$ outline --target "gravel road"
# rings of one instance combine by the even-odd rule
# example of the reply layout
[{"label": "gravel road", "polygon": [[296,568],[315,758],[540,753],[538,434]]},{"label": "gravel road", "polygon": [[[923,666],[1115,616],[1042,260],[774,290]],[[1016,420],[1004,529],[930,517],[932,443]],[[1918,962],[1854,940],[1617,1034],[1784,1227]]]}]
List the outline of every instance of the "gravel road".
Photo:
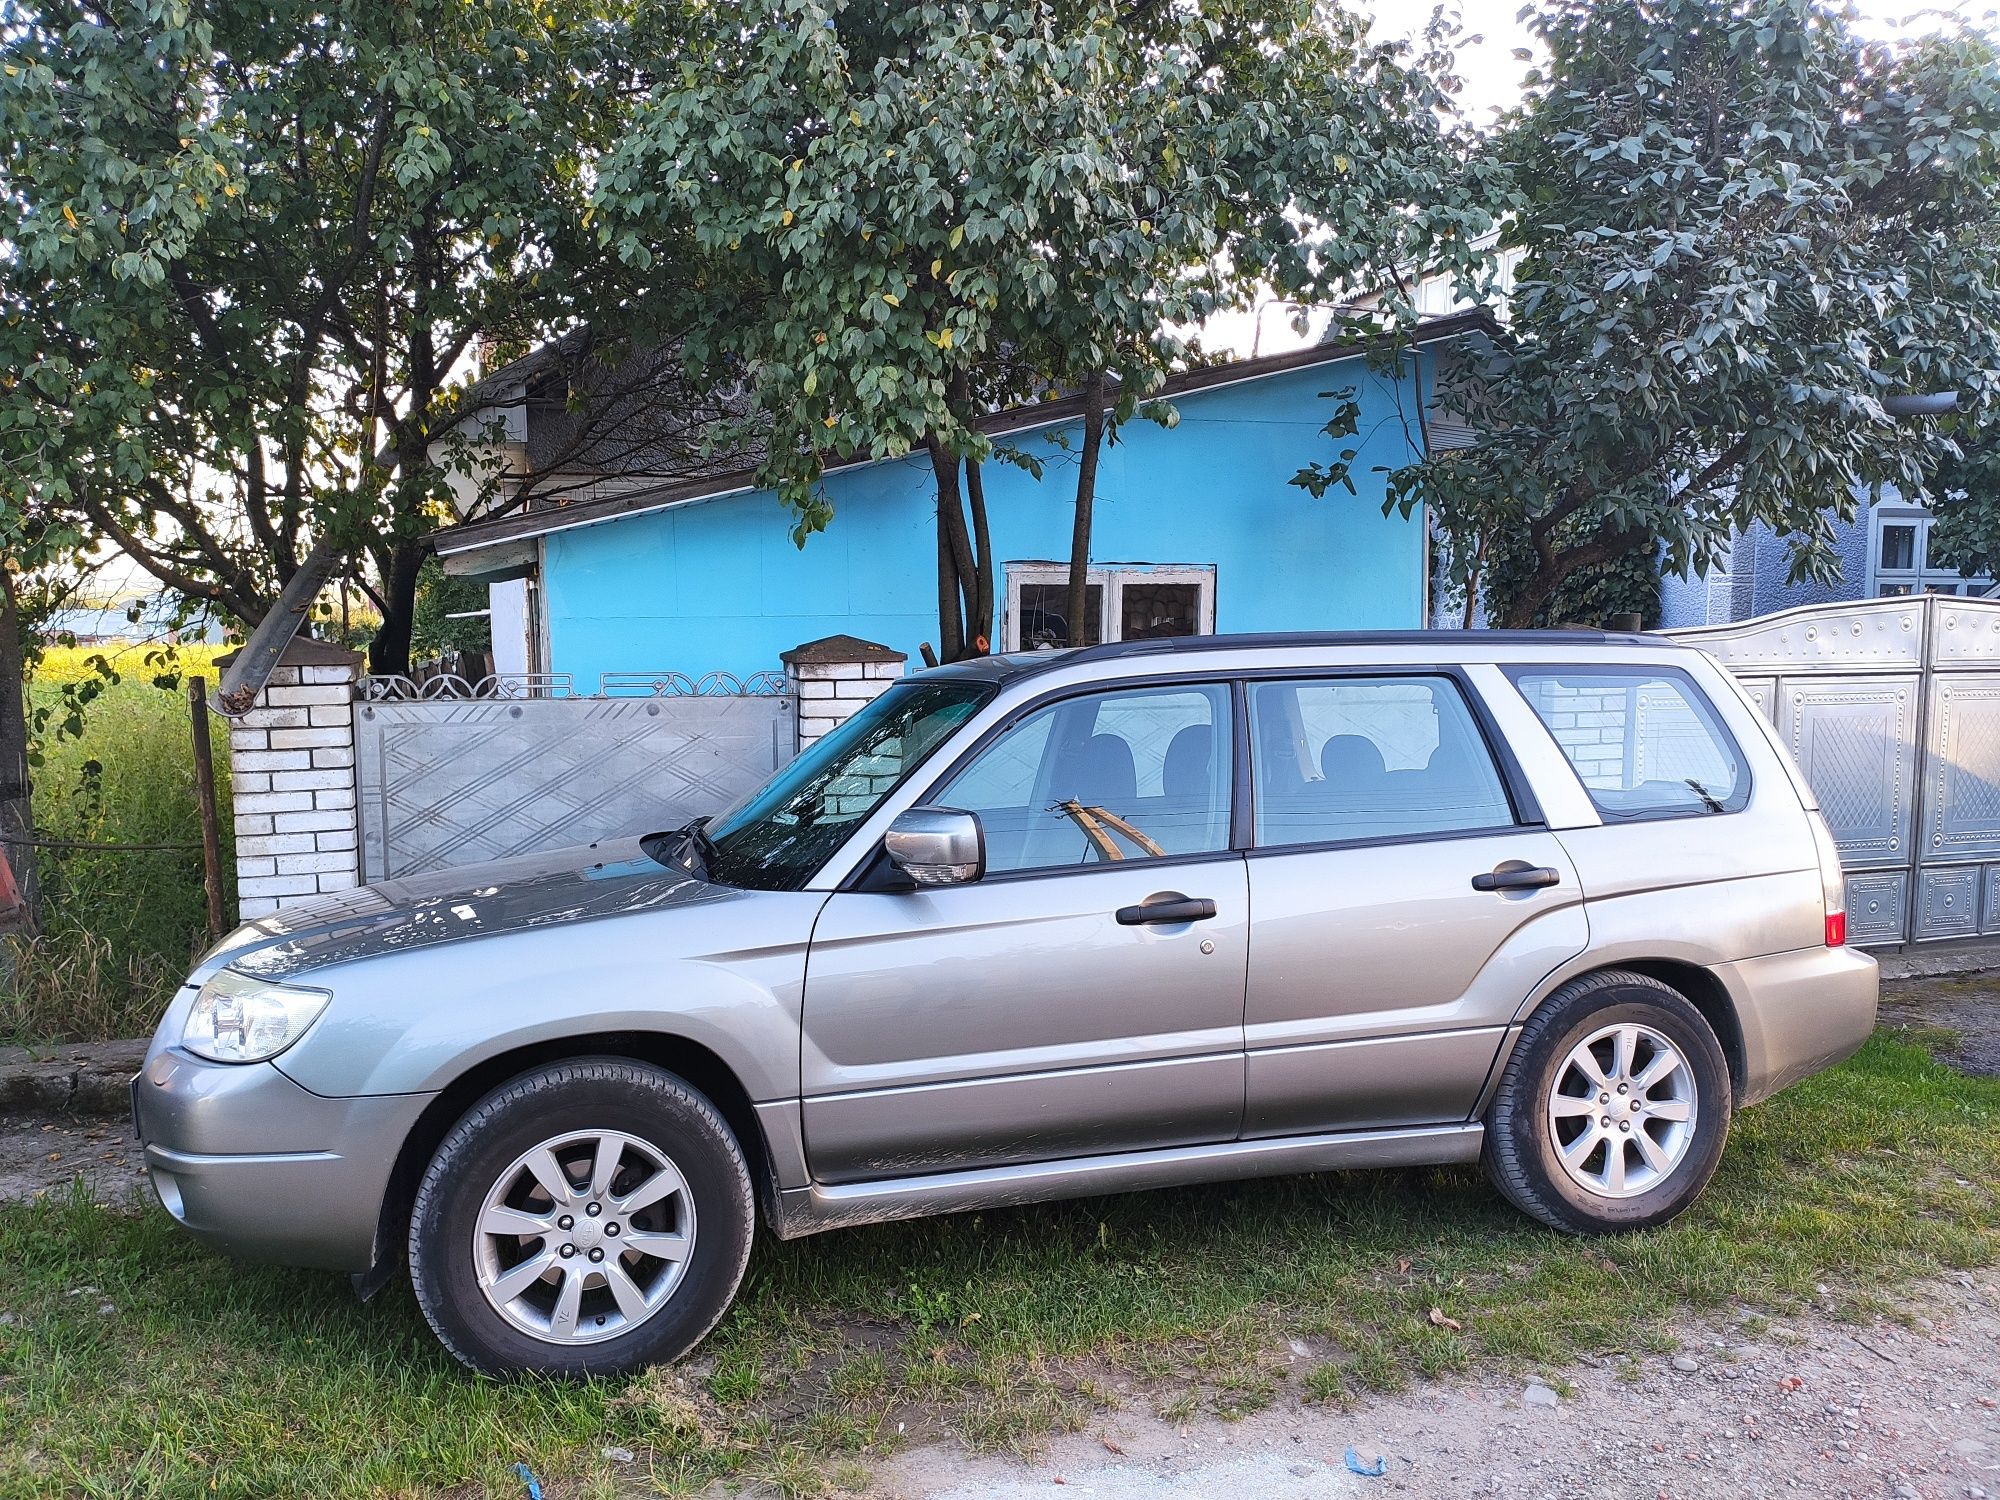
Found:
[{"label": "gravel road", "polygon": [[[2000,1498],[2000,1272],[1952,1275],[1905,1292],[1909,1322],[1857,1326],[1818,1313],[1769,1325],[1747,1337],[1743,1325],[1690,1323],[1679,1329],[1680,1354],[1582,1362],[1560,1374],[1566,1394],[1514,1378],[1448,1381],[1338,1409],[1289,1400],[1244,1420],[1176,1425],[1145,1415],[1117,1413],[1088,1432],[1059,1439],[1032,1461],[972,1458],[950,1444],[911,1451],[883,1464],[869,1493],[883,1500],[1293,1500],[1397,1494],[1448,1497],[1632,1497],[1636,1500],[1707,1500],[1711,1497],[1923,1497],[1928,1500]],[[1344,1462],[1349,1447],[1365,1468],[1383,1458],[1383,1478],[1357,1477]]]}]

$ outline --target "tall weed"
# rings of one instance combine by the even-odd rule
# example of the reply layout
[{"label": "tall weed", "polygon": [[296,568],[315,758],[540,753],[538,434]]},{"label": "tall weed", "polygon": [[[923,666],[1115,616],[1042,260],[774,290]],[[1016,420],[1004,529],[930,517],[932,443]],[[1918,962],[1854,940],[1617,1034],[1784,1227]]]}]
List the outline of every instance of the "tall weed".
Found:
[{"label": "tall weed", "polygon": [[[43,763],[35,772],[35,817],[42,838],[96,845],[167,845],[148,849],[41,849],[42,929],[37,936],[8,939],[10,964],[0,961],[0,1039],[38,1042],[138,1035],[150,1030],[188,965],[207,940],[189,712],[184,688],[154,685],[160,664],[146,661],[144,648],[55,648],[43,657],[30,684],[30,707],[59,701],[63,685],[96,673],[88,658],[103,654],[119,677],[88,705],[79,736],[42,736]],[[226,734],[217,723],[216,774],[223,826],[225,880],[232,879]],[[179,648],[179,670],[211,674],[217,648]],[[225,910],[234,911],[234,890],[225,890]]]}]

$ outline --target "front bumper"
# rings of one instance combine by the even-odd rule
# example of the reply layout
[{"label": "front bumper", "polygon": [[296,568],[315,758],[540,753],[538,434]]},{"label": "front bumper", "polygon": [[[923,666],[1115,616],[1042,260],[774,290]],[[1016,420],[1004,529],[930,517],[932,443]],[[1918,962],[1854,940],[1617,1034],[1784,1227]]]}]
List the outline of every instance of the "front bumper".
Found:
[{"label": "front bumper", "polygon": [[310,1093],[269,1063],[216,1065],[156,1042],[133,1086],[134,1114],[151,1180],[162,1205],[181,1225],[222,1251],[245,1258],[353,1272],[370,1267],[387,1186],[397,1155],[432,1094],[329,1098]]},{"label": "front bumper", "polygon": [[1847,1058],[1862,1046],[1874,1029],[1879,992],[1878,966],[1871,956],[1849,947],[1814,947],[1721,965],[1716,970],[1731,994],[1742,1033],[1745,1075],[1739,1104],[1752,1104]]}]

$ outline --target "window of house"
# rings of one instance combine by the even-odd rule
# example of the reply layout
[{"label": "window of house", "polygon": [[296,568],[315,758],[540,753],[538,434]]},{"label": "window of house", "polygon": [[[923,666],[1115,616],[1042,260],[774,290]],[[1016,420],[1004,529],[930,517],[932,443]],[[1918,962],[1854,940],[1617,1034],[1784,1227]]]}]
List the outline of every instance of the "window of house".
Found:
[{"label": "window of house", "polygon": [[1048,563],[1008,564],[1002,648],[1013,651],[1214,633],[1215,573],[1213,566],[1100,566],[1088,572],[1085,618],[1080,638],[1073,640],[1069,622],[1069,571],[1067,565]]},{"label": "window of house", "polygon": [[1931,538],[1932,516],[1921,508],[1877,506],[1872,523],[1870,555],[1870,594],[1876,597],[1899,597],[1920,594],[1962,595],[1983,598],[1994,593],[1995,581],[1991,576],[1963,577],[1954,565],[1932,556]]}]

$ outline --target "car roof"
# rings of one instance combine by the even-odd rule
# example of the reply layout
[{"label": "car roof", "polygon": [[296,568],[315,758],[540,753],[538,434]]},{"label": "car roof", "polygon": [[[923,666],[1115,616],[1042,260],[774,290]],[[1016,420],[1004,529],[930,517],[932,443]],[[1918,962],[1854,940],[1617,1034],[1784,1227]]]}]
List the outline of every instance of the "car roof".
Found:
[{"label": "car roof", "polygon": [[1203,656],[1211,653],[1395,647],[1420,647],[1447,663],[1463,656],[1482,657],[1498,648],[1541,648],[1540,652],[1602,649],[1608,647],[1686,650],[1679,642],[1654,634],[1565,628],[1540,630],[1464,629],[1246,633],[1187,636],[1105,643],[1088,647],[1017,652],[969,659],[928,671],[926,676],[951,676],[1002,682],[1065,668],[1138,660],[1156,663],[1162,658]]}]

